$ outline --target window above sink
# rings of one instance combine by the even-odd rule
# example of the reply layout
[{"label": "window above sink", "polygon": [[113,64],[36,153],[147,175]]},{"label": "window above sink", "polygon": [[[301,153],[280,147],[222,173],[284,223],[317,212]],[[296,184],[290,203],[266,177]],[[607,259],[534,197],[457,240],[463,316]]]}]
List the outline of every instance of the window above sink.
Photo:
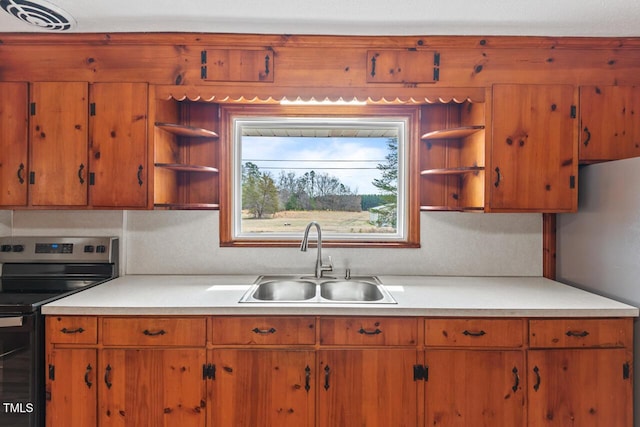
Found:
[{"label": "window above sink", "polygon": [[411,106],[285,106],[245,105],[241,106],[222,106],[221,111],[222,136],[225,141],[222,163],[226,164],[227,200],[221,207],[221,244],[227,246],[293,246],[298,244],[305,226],[311,220],[322,224],[327,246],[418,246],[419,234],[417,216],[418,204],[410,189],[415,166],[410,153],[417,149],[418,108]]}]

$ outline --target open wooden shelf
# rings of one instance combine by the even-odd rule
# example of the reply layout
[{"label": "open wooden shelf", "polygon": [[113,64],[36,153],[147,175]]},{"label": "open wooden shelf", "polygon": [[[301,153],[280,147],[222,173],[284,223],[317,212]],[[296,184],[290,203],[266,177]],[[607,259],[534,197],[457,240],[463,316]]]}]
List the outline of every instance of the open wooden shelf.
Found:
[{"label": "open wooden shelf", "polygon": [[213,167],[196,165],[192,165],[173,163],[155,163],[155,167],[165,168],[166,169],[184,172],[214,173],[218,173],[219,171],[218,169]]},{"label": "open wooden shelf", "polygon": [[212,210],[219,209],[219,204],[195,203],[184,204],[180,203],[159,203],[154,205],[154,208],[158,209],[175,210]]},{"label": "open wooden shelf", "polygon": [[453,139],[457,139],[464,138],[482,130],[486,127],[483,125],[475,125],[473,126],[465,126],[447,129],[428,132],[421,136],[421,140]]},{"label": "open wooden shelf", "polygon": [[469,212],[483,212],[485,207],[462,207],[440,206],[420,206],[420,211],[446,211]]},{"label": "open wooden shelf", "polygon": [[469,167],[459,167],[449,168],[429,169],[421,171],[420,174],[424,176],[427,175],[458,175],[470,173],[477,173],[484,170],[485,168],[481,166],[473,166]]},{"label": "open wooden shelf", "polygon": [[157,122],[156,121],[155,126],[166,131],[179,136],[195,138],[218,138],[218,134],[215,132],[207,129],[191,126],[171,123]]}]

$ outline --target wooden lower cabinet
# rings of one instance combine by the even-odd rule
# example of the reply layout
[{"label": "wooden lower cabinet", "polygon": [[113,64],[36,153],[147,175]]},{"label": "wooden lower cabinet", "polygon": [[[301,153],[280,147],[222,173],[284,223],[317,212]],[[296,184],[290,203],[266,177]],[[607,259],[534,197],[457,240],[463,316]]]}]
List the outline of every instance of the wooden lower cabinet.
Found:
[{"label": "wooden lower cabinet", "polygon": [[97,415],[96,411],[97,405],[97,349],[56,349],[49,352],[47,359],[47,378],[46,425],[50,427],[78,427],[97,426]]},{"label": "wooden lower cabinet", "polygon": [[315,356],[313,350],[243,349],[217,349],[210,352],[209,362],[216,368],[214,378],[208,382],[209,392],[208,425],[219,427],[236,427],[241,426],[264,427],[301,427],[314,425],[315,379],[314,366]]},{"label": "wooden lower cabinet", "polygon": [[530,350],[528,356],[528,427],[570,426],[591,427],[633,427],[633,412],[631,355],[626,348],[608,349],[572,349]]},{"label": "wooden lower cabinet", "polygon": [[[633,319],[449,319],[306,316],[279,318],[240,316],[148,317],[47,316],[46,417],[48,427],[241,427],[350,427],[355,426],[378,427],[633,427]],[[289,337],[302,337],[300,343],[291,343]],[[401,340],[392,332],[403,329]],[[253,334],[260,337],[260,345],[253,342]],[[296,325],[294,334],[287,325]]]},{"label": "wooden lower cabinet", "polygon": [[524,351],[512,350],[457,350],[427,350],[426,355],[426,366],[428,366],[428,377],[426,381],[425,402],[426,426],[468,427],[473,426],[510,427],[524,427],[526,399],[524,382],[526,377]]},{"label": "wooden lower cabinet", "polygon": [[318,427],[352,426],[383,427],[412,427],[417,425],[419,405],[417,400],[419,383],[412,379],[413,368],[417,361],[417,351],[413,349],[334,349],[318,351]]},{"label": "wooden lower cabinet", "polygon": [[100,366],[99,385],[99,426],[104,427],[110,426],[127,427],[205,427],[206,385],[203,379],[203,367],[206,361],[206,349],[106,349],[101,351],[99,359]]}]

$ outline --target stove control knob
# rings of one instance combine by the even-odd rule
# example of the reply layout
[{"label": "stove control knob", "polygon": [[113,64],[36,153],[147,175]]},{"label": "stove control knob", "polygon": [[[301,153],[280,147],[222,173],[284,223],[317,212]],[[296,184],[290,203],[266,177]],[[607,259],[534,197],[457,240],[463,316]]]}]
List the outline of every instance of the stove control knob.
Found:
[{"label": "stove control knob", "polygon": [[0,251],[3,252],[11,252],[12,248],[12,246],[10,245],[5,245],[7,244],[0,246]]},{"label": "stove control knob", "polygon": [[12,249],[14,253],[15,252],[22,252],[24,251],[24,247],[25,246],[17,244],[19,245],[13,245]]},{"label": "stove control knob", "polygon": [[106,251],[106,246],[104,245],[100,245],[96,246],[96,252],[99,253],[105,253]]},{"label": "stove control knob", "polygon": [[84,248],[84,252],[87,253],[93,253],[94,251],[94,246],[92,245],[85,245]]}]

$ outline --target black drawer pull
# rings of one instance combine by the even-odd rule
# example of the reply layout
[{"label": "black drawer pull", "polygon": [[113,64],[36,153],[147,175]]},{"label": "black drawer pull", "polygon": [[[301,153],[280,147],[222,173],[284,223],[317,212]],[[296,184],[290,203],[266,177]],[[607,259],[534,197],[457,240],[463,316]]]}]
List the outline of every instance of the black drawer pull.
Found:
[{"label": "black drawer pull", "polygon": [[365,335],[377,335],[382,333],[382,331],[380,329],[376,328],[375,330],[371,331],[365,330],[365,329],[361,327],[358,331],[358,333]]},{"label": "black drawer pull", "polygon": [[583,338],[589,335],[589,332],[587,331],[567,331],[566,334],[569,337],[576,337]]},{"label": "black drawer pull", "polygon": [[149,336],[160,336],[166,334],[166,331],[162,330],[160,330],[156,332],[152,332],[146,329],[143,332],[144,335]]},{"label": "black drawer pull", "polygon": [[257,328],[252,329],[252,332],[259,334],[265,335],[272,334],[276,333],[276,329],[272,327],[268,329],[260,329],[256,327]]},{"label": "black drawer pull", "polygon": [[480,337],[486,335],[486,332],[483,330],[478,331],[474,331],[464,330],[463,333],[463,335],[467,336],[476,337]]},{"label": "black drawer pull", "polygon": [[85,331],[82,327],[78,327],[80,328],[72,329],[62,328],[60,331],[65,334],[71,334],[82,333]]}]

